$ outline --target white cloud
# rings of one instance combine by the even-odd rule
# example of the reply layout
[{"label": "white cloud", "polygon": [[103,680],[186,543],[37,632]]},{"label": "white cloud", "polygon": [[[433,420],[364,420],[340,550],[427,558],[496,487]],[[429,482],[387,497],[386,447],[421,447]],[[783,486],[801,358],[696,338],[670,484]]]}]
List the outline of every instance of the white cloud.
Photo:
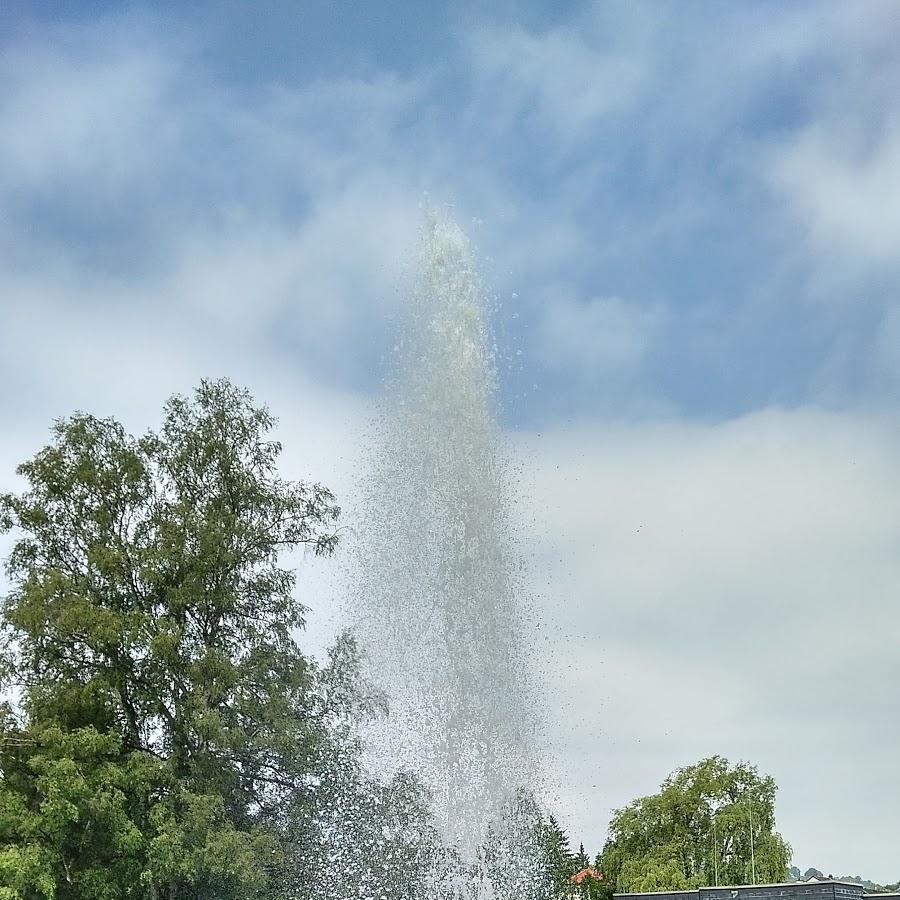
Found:
[{"label": "white cloud", "polygon": [[[377,72],[369,78],[321,79],[297,85],[259,84],[251,91],[230,90],[205,69],[203,56],[190,41],[168,36],[160,22],[102,19],[91,28],[63,29],[9,51],[0,61],[0,77],[6,85],[0,105],[0,192],[28,209],[28,203],[39,198],[49,219],[64,209],[69,220],[84,224],[131,218],[128,225],[179,235],[186,227],[199,226],[212,230],[254,217],[277,221],[299,206],[325,207],[325,199],[352,193],[354,184],[380,173],[385,179],[400,166],[396,133],[399,120],[419,104],[427,77],[405,79]],[[415,172],[403,174],[407,186],[416,183]]]},{"label": "white cloud", "polygon": [[292,228],[258,219],[241,222],[218,236],[199,229],[186,236],[161,288],[176,301],[256,333],[265,332],[276,315],[302,321],[301,336],[305,343],[338,346],[357,330],[363,318],[394,310],[419,227],[418,196],[405,185],[371,166],[337,191],[322,195],[301,223]]},{"label": "white cloud", "polygon": [[594,35],[586,36],[574,27],[565,27],[537,34],[520,29],[483,28],[471,33],[469,47],[474,66],[487,84],[495,83],[501,99],[501,108],[508,104],[508,114],[535,115],[539,124],[550,129],[549,141],[564,146],[583,136],[584,130],[604,116],[627,108],[646,84],[648,60],[635,52],[636,47],[600,46]]},{"label": "white cloud", "polygon": [[839,252],[873,262],[900,262],[900,123],[899,119],[874,139],[839,123],[815,124],[790,140],[771,158],[769,174],[773,184],[785,194],[795,215],[804,223],[815,247],[828,253]]},{"label": "white cloud", "polygon": [[786,201],[788,213],[805,228],[811,250],[819,262],[859,263],[864,271],[870,265],[900,262],[900,110],[897,99],[900,88],[900,62],[895,51],[900,32],[895,3],[871,0],[866,3],[826,5],[816,13],[816,28],[796,16],[795,24],[804,23],[808,37],[801,57],[814,67],[816,88],[807,95],[808,108],[802,127],[790,128],[763,150],[761,170],[769,185]]},{"label": "white cloud", "polygon": [[878,334],[871,360],[871,364],[875,378],[887,385],[893,395],[900,382],[900,307],[894,305],[886,310],[879,325]]},{"label": "white cloud", "polygon": [[565,293],[552,293],[552,299],[544,303],[542,325],[538,339],[540,356],[552,369],[576,372],[591,379],[604,375],[628,377],[635,375],[647,356],[664,320],[664,312],[658,307],[642,307],[615,297],[598,297],[582,302]]},{"label": "white cloud", "polygon": [[114,47],[87,59],[49,49],[4,55],[0,75],[6,86],[0,106],[4,126],[0,132],[0,155],[5,180],[21,187],[39,188],[90,175],[95,185],[131,177],[148,163],[150,156],[164,153],[173,123],[159,114],[175,73],[171,62],[158,53],[146,51],[131,56]]},{"label": "white cloud", "polygon": [[[420,221],[416,172],[401,171],[393,135],[394,120],[418,101],[421,82],[382,75],[259,90],[254,100],[214,83],[182,44],[169,44],[147,23],[101,21],[94,29],[61,31],[44,45],[13,52],[0,63],[8,89],[0,103],[0,197],[11,211],[0,250],[6,261],[1,304],[9,310],[6,336],[12,359],[23,352],[12,336],[40,306],[82,310],[79,324],[96,318],[102,333],[109,319],[151,321],[145,340],[166,320],[174,335],[195,322],[212,333],[238,335],[243,343],[265,341],[276,328],[284,343],[324,351],[314,362],[331,367],[338,379],[355,361],[339,347],[383,331],[383,317],[394,308]],[[108,347],[107,362],[119,356],[126,371],[142,356],[119,344]],[[60,334],[61,352],[51,354],[50,366],[79,348]]]}]

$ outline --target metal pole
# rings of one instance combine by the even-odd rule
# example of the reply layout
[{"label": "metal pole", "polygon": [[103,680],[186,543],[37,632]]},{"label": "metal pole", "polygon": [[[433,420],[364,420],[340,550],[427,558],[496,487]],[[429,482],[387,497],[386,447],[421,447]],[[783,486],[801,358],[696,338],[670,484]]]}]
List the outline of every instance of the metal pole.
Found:
[{"label": "metal pole", "polygon": [[755,861],[754,840],[752,816],[752,803],[749,803],[750,827],[751,858],[752,883],[756,884]]},{"label": "metal pole", "polygon": [[713,842],[715,882],[715,886],[718,887],[718,851],[716,831],[716,820],[714,815],[713,820]]}]

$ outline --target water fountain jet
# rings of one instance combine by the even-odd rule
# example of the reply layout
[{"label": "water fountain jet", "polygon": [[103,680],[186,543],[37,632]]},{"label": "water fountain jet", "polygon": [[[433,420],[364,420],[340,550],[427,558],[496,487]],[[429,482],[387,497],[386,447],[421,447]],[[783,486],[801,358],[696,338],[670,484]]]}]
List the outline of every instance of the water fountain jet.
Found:
[{"label": "water fountain jet", "polygon": [[466,235],[445,216],[430,215],[424,231],[419,271],[375,430],[359,551],[355,596],[358,640],[366,661],[366,675],[387,694],[391,714],[366,734],[369,765],[386,776],[399,769],[413,773],[430,791],[439,832],[470,876],[458,894],[488,898],[495,895],[484,868],[505,866],[507,887],[520,875],[519,897],[539,896],[539,865],[523,810],[535,809],[521,789],[535,783],[533,702],[527,677],[528,649],[524,630],[522,568],[510,519],[513,487],[496,419],[496,370],[484,293]]}]

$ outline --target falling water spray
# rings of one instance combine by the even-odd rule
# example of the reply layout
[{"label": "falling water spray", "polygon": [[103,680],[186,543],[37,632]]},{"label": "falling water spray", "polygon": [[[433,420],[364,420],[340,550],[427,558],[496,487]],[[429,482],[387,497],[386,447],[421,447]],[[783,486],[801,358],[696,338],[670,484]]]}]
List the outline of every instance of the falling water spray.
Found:
[{"label": "falling water spray", "polygon": [[526,673],[529,661],[521,563],[511,519],[514,487],[495,416],[496,365],[484,294],[466,235],[447,218],[431,215],[424,230],[420,266],[375,429],[361,533],[354,612],[368,677],[386,693],[391,713],[365,736],[370,766],[386,776],[397,769],[412,773],[429,791],[439,834],[468,874],[457,893],[480,898],[497,896],[485,869],[501,867],[507,889],[518,884],[518,897],[540,896],[541,879],[530,819],[533,807],[525,790],[535,784],[535,705]]}]

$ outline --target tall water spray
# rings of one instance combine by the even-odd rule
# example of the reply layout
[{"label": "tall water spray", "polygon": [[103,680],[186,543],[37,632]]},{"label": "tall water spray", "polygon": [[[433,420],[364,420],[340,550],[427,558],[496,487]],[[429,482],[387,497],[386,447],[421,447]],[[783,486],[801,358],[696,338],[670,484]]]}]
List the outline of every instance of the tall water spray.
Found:
[{"label": "tall water spray", "polygon": [[[460,229],[447,219],[431,218],[425,229],[420,268],[377,426],[362,531],[356,608],[359,615],[358,639],[365,655],[367,674],[387,695],[391,714],[367,736],[371,765],[386,775],[399,769],[414,773],[430,791],[439,832],[467,872],[477,871],[490,844],[509,888],[520,880],[519,897],[539,896],[537,865],[527,832],[530,824],[516,821],[527,804],[520,790],[533,783],[534,708],[525,676],[527,647],[521,600],[521,568],[510,519],[513,495],[495,418],[495,361],[483,294],[468,241]],[[471,876],[457,893],[480,897],[496,896],[489,879]]]}]

